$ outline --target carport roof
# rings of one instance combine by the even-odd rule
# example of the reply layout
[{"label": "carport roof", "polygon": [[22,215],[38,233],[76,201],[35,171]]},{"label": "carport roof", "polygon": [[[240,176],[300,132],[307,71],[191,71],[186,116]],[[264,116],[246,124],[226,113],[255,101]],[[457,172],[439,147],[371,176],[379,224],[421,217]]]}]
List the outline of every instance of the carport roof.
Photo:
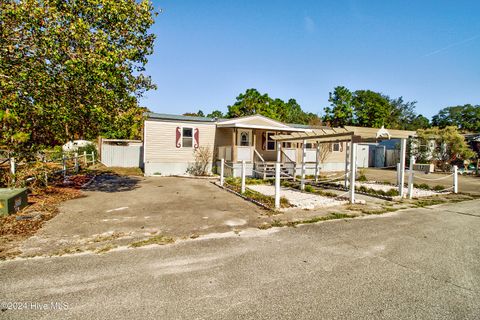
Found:
[{"label": "carport roof", "polygon": [[329,142],[348,141],[352,140],[359,142],[375,141],[385,139],[402,139],[412,137],[416,135],[415,131],[400,130],[380,128],[359,127],[351,126],[344,126],[346,127],[313,129],[309,132],[298,132],[287,134],[276,135],[271,138],[277,141],[301,141],[303,140],[321,142]]}]

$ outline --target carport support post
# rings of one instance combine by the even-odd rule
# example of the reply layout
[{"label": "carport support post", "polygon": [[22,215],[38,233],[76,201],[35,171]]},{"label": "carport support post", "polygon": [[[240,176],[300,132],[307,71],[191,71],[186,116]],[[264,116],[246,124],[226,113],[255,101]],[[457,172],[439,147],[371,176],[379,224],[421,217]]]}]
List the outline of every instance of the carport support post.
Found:
[{"label": "carport support post", "polygon": [[320,145],[318,141],[316,144],[316,156],[315,173],[315,183],[318,183],[319,164],[319,159]]},{"label": "carport support post", "polygon": [[414,175],[413,166],[415,159],[414,155],[410,156],[409,171],[408,190],[408,198],[411,199],[412,199],[413,195],[413,191]]},{"label": "carport support post", "polygon": [[280,208],[280,162],[276,162],[275,165],[275,207],[276,209]]},{"label": "carport support post", "polygon": [[246,190],[245,183],[245,177],[246,165],[245,160],[242,160],[241,173],[241,192],[242,194],[245,193],[245,188]]},{"label": "carport support post", "polygon": [[224,184],[224,168],[225,162],[223,158],[221,159],[220,174],[220,185],[223,186]]},{"label": "carport support post", "polygon": [[453,167],[453,191],[455,194],[458,193],[458,167],[459,166],[455,165]]},{"label": "carport support post", "polygon": [[301,183],[300,185],[302,192],[305,188],[305,170],[306,150],[306,141],[304,138],[303,142],[302,151],[302,157],[301,176]]},{"label": "carport support post", "polygon": [[350,195],[350,203],[353,204],[355,203],[355,190],[356,160],[356,144],[352,142],[351,141],[350,148],[350,187],[349,185],[350,189],[349,191]]},{"label": "carport support post", "polygon": [[348,182],[349,174],[348,176],[349,170],[349,153],[351,149],[351,146],[352,142],[346,142],[345,153],[345,172],[344,185],[347,190],[348,186]]},{"label": "carport support post", "polygon": [[397,163],[396,168],[396,183],[398,187],[400,183],[400,163]]},{"label": "carport support post", "polygon": [[402,137],[400,145],[400,166],[399,185],[399,194],[402,199],[404,196],[404,188],[405,168],[406,148],[406,139]]}]

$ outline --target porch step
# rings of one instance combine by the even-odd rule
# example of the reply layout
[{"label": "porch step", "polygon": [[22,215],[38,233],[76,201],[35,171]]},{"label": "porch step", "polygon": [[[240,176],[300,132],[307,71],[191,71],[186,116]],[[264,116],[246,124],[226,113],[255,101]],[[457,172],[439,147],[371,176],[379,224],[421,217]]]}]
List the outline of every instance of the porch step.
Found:
[{"label": "porch step", "polygon": [[[267,178],[271,178],[275,177],[275,162],[268,162],[260,163],[262,162],[258,163],[255,163],[255,167],[256,173],[258,176]],[[280,169],[283,174],[285,175],[281,175],[281,179],[292,179],[291,177],[286,175],[291,175],[290,170],[290,168],[285,167],[283,163],[280,164]]]}]

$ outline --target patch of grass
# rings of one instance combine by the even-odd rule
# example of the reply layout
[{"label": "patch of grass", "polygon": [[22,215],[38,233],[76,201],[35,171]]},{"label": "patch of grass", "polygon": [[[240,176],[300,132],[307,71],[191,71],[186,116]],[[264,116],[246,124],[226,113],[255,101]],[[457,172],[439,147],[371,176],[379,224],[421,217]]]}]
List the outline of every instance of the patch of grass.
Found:
[{"label": "patch of grass", "polygon": [[326,216],[321,216],[313,217],[308,219],[292,221],[287,221],[273,220],[271,224],[263,224],[258,227],[260,229],[267,229],[273,227],[295,227],[301,224],[310,224],[325,221],[337,219],[341,219],[354,218],[355,216],[343,213],[331,213]]},{"label": "patch of grass", "polygon": [[[316,188],[311,185],[307,185],[309,184],[305,185],[305,189],[304,190],[305,192],[317,194],[321,196],[337,198],[337,194],[333,192],[321,190]],[[300,186],[296,186],[297,189],[300,189]]]},{"label": "patch of grass", "polygon": [[[268,184],[272,184],[272,179],[262,180],[264,179],[252,178],[246,178],[245,183],[248,185],[257,185]],[[241,181],[240,182],[241,184]]]},{"label": "patch of grass", "polygon": [[96,237],[88,242],[89,243],[95,243],[107,241],[114,240],[119,238],[123,236],[124,234],[120,232],[115,232],[109,235],[101,235]]},{"label": "patch of grass", "polygon": [[311,193],[315,192],[315,189],[310,185],[305,185],[304,191],[306,192],[310,192]]},{"label": "patch of grass", "polygon": [[360,210],[363,214],[372,215],[376,215],[383,214],[389,212],[394,212],[398,210],[399,210],[399,208],[387,207],[385,206],[380,209],[368,210],[370,209],[364,209]]},{"label": "patch of grass", "polygon": [[105,253],[117,247],[118,246],[110,244],[103,247],[99,248],[94,252],[100,254]]},{"label": "patch of grass", "polygon": [[369,188],[365,186],[360,186],[355,188],[357,191],[369,194],[376,195],[394,197],[399,195],[399,194],[398,190],[394,188],[389,189],[388,191],[380,190],[376,190],[372,188]]},{"label": "patch of grass", "polygon": [[132,243],[128,246],[135,248],[154,244],[160,245],[171,244],[169,243],[173,243],[176,241],[172,238],[161,235],[157,235],[148,239]]},{"label": "patch of grass", "polygon": [[448,202],[448,201],[440,199],[421,199],[423,200],[418,200],[415,204],[416,207],[423,207],[430,206],[434,205],[441,204]]}]

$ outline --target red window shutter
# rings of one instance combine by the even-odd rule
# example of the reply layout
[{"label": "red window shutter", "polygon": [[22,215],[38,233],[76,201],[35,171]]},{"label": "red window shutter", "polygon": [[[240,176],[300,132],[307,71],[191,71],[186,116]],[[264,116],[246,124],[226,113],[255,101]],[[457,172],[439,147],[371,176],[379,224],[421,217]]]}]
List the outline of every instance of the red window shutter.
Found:
[{"label": "red window shutter", "polygon": [[180,148],[181,146],[181,138],[182,134],[181,129],[182,128],[178,127],[176,129],[176,148]]},{"label": "red window shutter", "polygon": [[199,146],[199,130],[198,128],[194,128],[194,148],[198,148]]}]

